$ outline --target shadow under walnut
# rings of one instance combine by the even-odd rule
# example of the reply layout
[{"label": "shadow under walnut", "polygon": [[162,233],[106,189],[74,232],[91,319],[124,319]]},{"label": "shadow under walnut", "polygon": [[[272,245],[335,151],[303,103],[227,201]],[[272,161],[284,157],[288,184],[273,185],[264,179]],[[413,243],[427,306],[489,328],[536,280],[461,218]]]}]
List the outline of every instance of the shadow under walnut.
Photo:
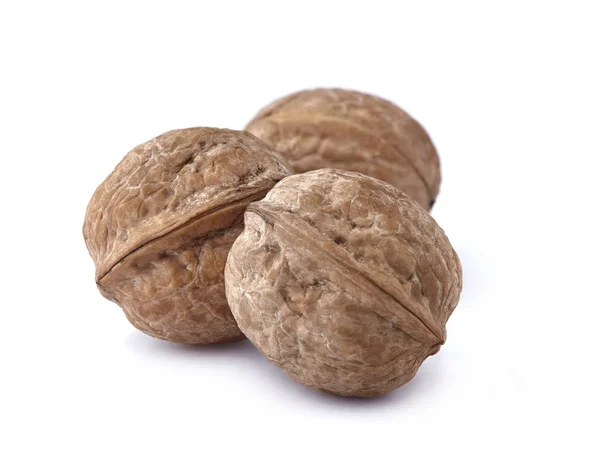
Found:
[{"label": "shadow under walnut", "polygon": [[100,291],[105,297],[121,306],[126,316],[135,327],[152,336],[176,342],[199,344],[237,340],[244,338],[231,314],[225,297],[223,272],[230,247],[242,230],[244,212],[248,204],[263,197],[277,182],[290,173],[290,169],[277,153],[249,133],[203,127],[169,131],[139,146],[128,153],[109,176],[97,189],[88,205],[83,230],[85,241],[96,266],[96,282]]}]

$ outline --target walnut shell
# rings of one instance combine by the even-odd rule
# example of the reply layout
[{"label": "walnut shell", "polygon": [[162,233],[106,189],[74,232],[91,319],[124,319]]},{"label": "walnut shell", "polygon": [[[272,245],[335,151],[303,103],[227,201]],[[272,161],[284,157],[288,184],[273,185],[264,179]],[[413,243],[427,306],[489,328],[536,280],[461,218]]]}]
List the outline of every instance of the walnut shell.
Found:
[{"label": "walnut shell", "polygon": [[388,392],[409,381],[427,357],[437,352],[446,339],[445,325],[458,301],[462,283],[460,262],[443,231],[423,208],[401,191],[383,182],[358,173],[324,169],[284,178],[262,200],[249,205],[245,215],[245,229],[231,247],[225,271],[226,291],[231,309],[241,330],[266,357],[299,383],[331,393],[348,396],[373,396]]},{"label": "walnut shell", "polygon": [[297,173],[329,167],[359,172],[387,182],[402,190],[427,209],[431,208],[438,194],[441,180],[439,159],[432,141],[419,123],[397,106],[379,97],[343,89],[315,89],[295,93],[274,102],[258,113],[245,129],[275,148],[287,159]]},{"label": "walnut shell", "polygon": [[289,167],[277,153],[249,133],[206,127],[170,131],[134,148],[124,158],[95,192],[88,206],[83,227],[83,233],[88,250],[95,263],[97,286],[104,296],[120,305],[131,323],[144,332],[157,338],[186,343],[209,343],[239,339],[243,337],[231,314],[225,298],[223,272],[229,248],[242,230],[244,210],[250,202],[260,199],[280,180],[289,174]]}]

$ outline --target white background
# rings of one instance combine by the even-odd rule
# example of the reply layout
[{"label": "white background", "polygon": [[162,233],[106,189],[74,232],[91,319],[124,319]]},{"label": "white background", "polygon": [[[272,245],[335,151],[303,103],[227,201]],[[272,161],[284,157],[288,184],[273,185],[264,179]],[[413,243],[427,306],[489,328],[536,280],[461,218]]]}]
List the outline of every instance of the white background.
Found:
[{"label": "white background", "polygon": [[[578,456],[598,456],[598,298],[600,122],[600,15],[597,2],[485,2],[368,2],[241,2],[145,3],[4,1],[0,3],[0,191],[1,201],[0,457],[176,456],[538,456],[549,451]],[[296,384],[268,362],[247,342],[192,348],[155,340],[133,329],[117,306],[103,299],[95,288],[93,268],[81,235],[85,207],[94,190],[129,149],[167,130],[192,126],[242,128],[261,106],[289,92],[319,86],[338,86],[370,92],[391,99],[417,118],[429,131],[441,155],[443,184],[433,215],[446,232],[462,259],[465,283],[462,299],[448,326],[448,341],[439,354],[427,360],[414,380],[388,396],[368,400],[344,399],[314,392]]]}]

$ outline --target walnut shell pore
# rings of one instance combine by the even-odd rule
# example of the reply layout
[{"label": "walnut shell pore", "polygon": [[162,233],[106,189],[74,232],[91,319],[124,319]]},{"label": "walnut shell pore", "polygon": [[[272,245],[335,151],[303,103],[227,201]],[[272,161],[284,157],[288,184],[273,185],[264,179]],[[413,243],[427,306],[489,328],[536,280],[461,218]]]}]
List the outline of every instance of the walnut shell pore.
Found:
[{"label": "walnut shell pore", "polygon": [[192,128],[167,132],[133,149],[97,189],[88,205],[83,230],[86,245],[95,263],[97,285],[104,296],[120,305],[133,326],[153,336],[172,341],[190,343],[209,343],[243,338],[231,314],[225,298],[223,272],[229,248],[242,230],[244,210],[250,202],[262,198],[273,185],[289,173],[289,168],[279,155],[250,134],[222,129]]},{"label": "walnut shell pore", "polygon": [[230,250],[225,272],[226,290],[230,307],[242,331],[269,360],[281,368],[293,379],[305,385],[335,394],[350,396],[372,396],[388,392],[409,381],[426,357],[438,351],[446,337],[445,325],[458,301],[462,280],[459,260],[443,231],[419,204],[388,184],[357,173],[328,169],[292,176],[280,181],[261,201],[250,204],[245,215],[245,228]]},{"label": "walnut shell pore", "polygon": [[439,159],[434,146],[427,133],[419,123],[396,105],[375,96],[343,89],[316,89],[298,92],[277,100],[260,111],[245,129],[272,146],[284,156],[297,173],[326,168],[334,168],[359,172],[387,182],[400,189],[416,200],[426,209],[430,209],[438,194],[441,180]]}]

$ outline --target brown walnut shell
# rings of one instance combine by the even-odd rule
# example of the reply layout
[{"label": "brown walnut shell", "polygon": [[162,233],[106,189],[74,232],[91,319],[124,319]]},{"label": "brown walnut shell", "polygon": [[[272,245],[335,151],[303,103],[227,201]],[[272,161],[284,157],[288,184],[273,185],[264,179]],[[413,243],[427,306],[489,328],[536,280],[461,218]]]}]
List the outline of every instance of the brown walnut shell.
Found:
[{"label": "brown walnut shell", "polygon": [[250,202],[261,199],[277,182],[290,173],[289,168],[280,156],[251,134],[229,130],[208,128],[191,128],[168,132],[138,146],[128,153],[95,192],[87,208],[83,230],[86,245],[95,263],[97,286],[104,296],[120,305],[131,323],[146,334],[171,341],[189,343],[209,343],[239,339],[243,337],[231,314],[225,298],[223,271],[229,249],[243,228],[243,213]]},{"label": "brown walnut shell", "polygon": [[227,299],[240,329],[267,358],[299,383],[331,393],[348,396],[372,396],[389,392],[412,379],[424,359],[437,352],[446,339],[445,325],[458,301],[462,283],[460,262],[443,231],[423,208],[401,191],[383,182],[358,173],[324,169],[284,178],[262,200],[249,205],[245,215],[245,228],[230,250],[225,272]]},{"label": "brown walnut shell", "polygon": [[431,208],[438,194],[441,180],[439,159],[431,139],[419,123],[397,106],[376,96],[343,89],[316,89],[298,92],[277,100],[260,111],[245,129],[272,146],[286,158],[297,173],[329,167],[359,172],[387,182],[402,190],[427,209]]}]

